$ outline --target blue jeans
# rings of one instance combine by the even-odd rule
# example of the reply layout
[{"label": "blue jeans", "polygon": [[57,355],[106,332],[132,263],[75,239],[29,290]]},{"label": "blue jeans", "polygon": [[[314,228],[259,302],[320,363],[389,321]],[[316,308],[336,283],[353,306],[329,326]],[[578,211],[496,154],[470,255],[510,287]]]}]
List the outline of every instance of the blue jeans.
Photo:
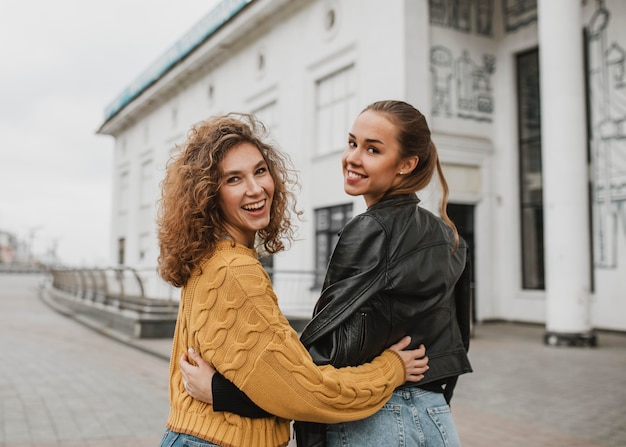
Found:
[{"label": "blue jeans", "polygon": [[167,429],[160,443],[160,447],[220,447],[215,444],[190,435],[178,433],[172,431]]},{"label": "blue jeans", "polygon": [[454,447],[460,447],[460,441],[449,407],[446,403],[443,394],[428,391],[415,387],[394,390],[389,401],[376,413],[369,417],[358,421],[327,425],[327,447],[364,447],[368,446],[427,447],[439,446]]}]

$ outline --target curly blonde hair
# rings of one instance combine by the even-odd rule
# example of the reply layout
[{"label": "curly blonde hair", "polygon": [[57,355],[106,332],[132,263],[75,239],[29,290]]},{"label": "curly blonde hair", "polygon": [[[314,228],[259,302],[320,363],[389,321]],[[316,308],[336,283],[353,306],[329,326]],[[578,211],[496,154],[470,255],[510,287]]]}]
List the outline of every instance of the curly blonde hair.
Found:
[{"label": "curly blonde hair", "polygon": [[165,177],[161,184],[162,190],[158,213],[158,238],[160,250],[158,261],[159,274],[166,281],[176,287],[181,287],[186,283],[192,272],[206,257],[213,254],[217,242],[227,234],[218,200],[221,178],[221,162],[229,150],[243,143],[249,143],[258,148],[266,162],[275,185],[275,190],[270,213],[270,222],[267,227],[257,232],[257,248],[263,248],[269,253],[275,253],[285,249],[283,239],[292,242],[295,228],[291,220],[291,214],[301,215],[295,208],[295,195],[288,187],[299,184],[288,157],[270,143],[265,126],[252,115],[231,113],[199,122],[191,128],[181,148],[181,153],[169,161]]}]

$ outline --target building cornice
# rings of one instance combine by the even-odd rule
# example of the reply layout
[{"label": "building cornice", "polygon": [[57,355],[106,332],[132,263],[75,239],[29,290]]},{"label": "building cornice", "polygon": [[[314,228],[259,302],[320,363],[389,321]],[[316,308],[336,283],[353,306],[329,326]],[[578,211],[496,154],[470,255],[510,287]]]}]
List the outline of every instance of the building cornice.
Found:
[{"label": "building cornice", "polygon": [[292,0],[224,0],[206,16],[114,100],[106,109],[104,122],[97,131],[98,134],[115,136],[122,130],[136,121],[143,112],[158,103],[192,79],[200,72],[208,70],[224,59],[235,45],[253,31],[256,27]]}]

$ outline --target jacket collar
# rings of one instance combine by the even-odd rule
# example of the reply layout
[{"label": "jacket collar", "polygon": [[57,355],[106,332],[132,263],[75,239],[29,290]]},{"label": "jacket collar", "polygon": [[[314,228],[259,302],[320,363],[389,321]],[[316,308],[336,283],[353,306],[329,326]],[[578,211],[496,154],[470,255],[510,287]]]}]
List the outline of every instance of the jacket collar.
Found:
[{"label": "jacket collar", "polygon": [[376,203],[368,208],[368,211],[378,209],[385,208],[391,206],[396,206],[408,204],[413,204],[417,205],[420,201],[416,194],[401,194],[384,196],[381,200]]}]

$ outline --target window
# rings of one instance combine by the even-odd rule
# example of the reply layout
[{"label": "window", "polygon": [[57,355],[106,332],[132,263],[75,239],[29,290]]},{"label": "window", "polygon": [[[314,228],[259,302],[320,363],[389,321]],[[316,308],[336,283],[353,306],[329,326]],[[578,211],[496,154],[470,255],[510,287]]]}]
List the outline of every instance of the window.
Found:
[{"label": "window", "polygon": [[129,203],[129,199],[128,194],[130,183],[130,176],[128,170],[124,170],[120,173],[119,180],[119,188],[118,209],[120,213],[128,212]]},{"label": "window", "polygon": [[151,207],[153,204],[155,195],[152,190],[152,181],[154,173],[154,162],[150,159],[142,162],[141,167],[140,201],[140,207]]},{"label": "window", "polygon": [[358,112],[356,102],[356,72],[353,65],[351,65],[317,81],[316,87],[317,150],[320,155],[343,149],[346,144],[348,132],[352,123]]},{"label": "window", "polygon": [[139,241],[139,250],[138,257],[139,261],[146,261],[150,252],[150,246],[151,248],[150,239],[150,235],[147,233],[140,234],[138,239]]},{"label": "window", "polygon": [[352,203],[314,210],[315,212],[315,226],[316,236],[315,259],[316,285],[321,287],[324,277],[326,268],[333,250],[338,240],[338,233],[351,218],[353,207]]},{"label": "window", "polygon": [[522,285],[524,289],[545,289],[544,268],[544,239],[543,210],[541,126],[540,106],[539,66],[538,49],[517,56],[518,102],[519,135],[520,203],[522,255]]},{"label": "window", "polygon": [[173,107],[171,111],[171,119],[172,129],[176,129],[178,126],[178,109],[177,107]]},{"label": "window", "polygon": [[259,257],[259,260],[263,268],[265,269],[269,276],[271,281],[273,281],[274,265],[274,255],[272,254],[268,254],[266,253]]},{"label": "window", "polygon": [[118,265],[124,265],[125,259],[125,238],[119,238],[118,241]]},{"label": "window", "polygon": [[255,115],[258,120],[262,122],[265,127],[269,130],[274,137],[275,137],[278,126],[277,107],[277,101],[272,101],[253,110],[251,114]]}]

